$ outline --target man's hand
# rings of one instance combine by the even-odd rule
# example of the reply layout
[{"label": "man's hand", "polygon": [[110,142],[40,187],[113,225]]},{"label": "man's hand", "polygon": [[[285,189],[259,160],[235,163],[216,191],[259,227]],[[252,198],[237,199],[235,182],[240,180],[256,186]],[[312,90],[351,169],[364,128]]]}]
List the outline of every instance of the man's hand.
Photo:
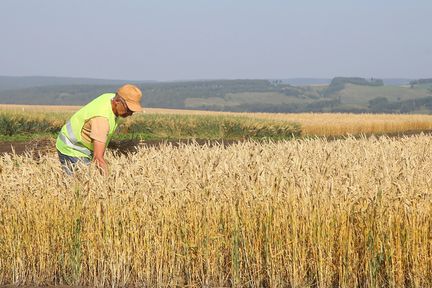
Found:
[{"label": "man's hand", "polygon": [[104,158],[105,147],[105,143],[97,141],[94,141],[94,156],[93,160],[94,160],[97,166],[102,172],[104,176],[107,176],[108,174],[108,168]]}]

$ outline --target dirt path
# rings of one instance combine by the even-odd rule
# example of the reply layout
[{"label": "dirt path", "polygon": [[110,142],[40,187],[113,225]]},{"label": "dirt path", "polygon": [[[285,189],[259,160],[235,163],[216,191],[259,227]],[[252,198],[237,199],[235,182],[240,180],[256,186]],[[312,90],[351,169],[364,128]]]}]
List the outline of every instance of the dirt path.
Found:
[{"label": "dirt path", "polygon": [[[181,144],[185,144],[196,143],[200,145],[207,145],[209,146],[222,145],[226,147],[245,140],[214,140],[198,139],[196,140],[178,140],[174,141],[170,140],[153,140],[149,141],[131,140],[111,141],[108,148],[120,153],[125,154],[131,152],[135,152],[141,146],[154,147],[158,147],[162,145],[167,144],[177,147]],[[0,155],[7,153],[14,153],[21,155],[27,152],[36,155],[40,153],[43,155],[51,152],[55,152],[55,139],[45,139],[43,140],[36,140],[24,142],[0,142]],[[432,131],[407,131],[388,134],[375,135],[376,137],[385,136],[392,138],[397,138],[422,134],[432,135]],[[347,136],[327,137],[328,141],[343,139]],[[353,136],[360,138],[365,136]],[[366,137],[370,137],[373,135],[366,135]]]},{"label": "dirt path", "polygon": [[[14,153],[21,155],[26,153],[41,154],[46,154],[51,152],[55,152],[55,140],[32,140],[34,141],[22,142],[0,142],[0,155],[6,153]],[[158,147],[162,145],[167,144],[177,147],[182,143],[185,144],[192,143],[192,140],[169,141],[165,140],[142,141],[136,140],[124,140],[122,141],[111,141],[108,148],[120,153],[125,154],[131,152],[135,152],[141,146],[154,147]],[[206,145],[212,146],[221,144],[225,146],[231,145],[238,142],[237,140],[226,140],[222,141],[208,140],[196,140],[195,142],[200,145]]]},{"label": "dirt path", "polygon": [[42,154],[45,154],[51,151],[55,151],[55,144],[54,140],[32,140],[34,141],[20,142],[0,142],[0,154],[9,153],[15,153],[19,155],[23,154],[27,152],[34,152],[38,151]]}]

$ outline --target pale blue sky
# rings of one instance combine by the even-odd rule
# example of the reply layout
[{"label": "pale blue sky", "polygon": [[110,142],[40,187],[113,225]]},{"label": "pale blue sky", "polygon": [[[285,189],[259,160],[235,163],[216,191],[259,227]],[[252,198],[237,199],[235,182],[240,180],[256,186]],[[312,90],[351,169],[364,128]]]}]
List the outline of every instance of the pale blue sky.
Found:
[{"label": "pale blue sky", "polygon": [[228,0],[139,1],[135,0],[114,1],[104,0],[0,0],[0,75],[25,76],[31,75],[85,77],[139,80],[165,80],[253,78],[275,78],[352,76],[390,78],[394,77],[417,78],[432,77],[432,1],[370,0],[288,1],[268,0],[264,1]]}]

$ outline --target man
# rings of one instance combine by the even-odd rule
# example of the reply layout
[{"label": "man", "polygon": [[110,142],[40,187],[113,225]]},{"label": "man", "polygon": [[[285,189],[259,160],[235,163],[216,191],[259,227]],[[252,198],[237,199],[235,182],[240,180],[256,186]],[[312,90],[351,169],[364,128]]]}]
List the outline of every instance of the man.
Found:
[{"label": "man", "polygon": [[118,89],[116,93],[107,93],[101,95],[83,107],[72,116],[62,128],[59,134],[56,142],[56,146],[60,161],[63,169],[67,174],[72,175],[74,166],[79,162],[89,164],[93,160],[106,176],[108,171],[106,162],[104,158],[105,150],[118,124],[119,117],[125,118],[130,116],[135,112],[143,111],[140,102],[142,97],[142,93],[139,88],[134,85],[126,84]]}]

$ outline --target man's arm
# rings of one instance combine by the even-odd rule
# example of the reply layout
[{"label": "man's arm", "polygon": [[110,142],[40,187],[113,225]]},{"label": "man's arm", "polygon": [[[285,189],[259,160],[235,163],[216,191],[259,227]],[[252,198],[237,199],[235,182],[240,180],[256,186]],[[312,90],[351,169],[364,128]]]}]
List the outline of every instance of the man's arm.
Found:
[{"label": "man's arm", "polygon": [[94,155],[93,160],[96,164],[98,168],[102,171],[104,175],[108,175],[108,171],[107,164],[104,158],[105,147],[106,145],[107,137],[109,130],[109,126],[108,119],[103,117],[95,117],[89,120],[91,125],[90,137],[93,143],[94,147],[93,153]]},{"label": "man's arm", "polygon": [[99,168],[100,168],[105,176],[109,175],[108,174],[108,168],[104,158],[105,147],[105,143],[98,141],[94,141],[94,157],[93,159],[98,167]]}]

